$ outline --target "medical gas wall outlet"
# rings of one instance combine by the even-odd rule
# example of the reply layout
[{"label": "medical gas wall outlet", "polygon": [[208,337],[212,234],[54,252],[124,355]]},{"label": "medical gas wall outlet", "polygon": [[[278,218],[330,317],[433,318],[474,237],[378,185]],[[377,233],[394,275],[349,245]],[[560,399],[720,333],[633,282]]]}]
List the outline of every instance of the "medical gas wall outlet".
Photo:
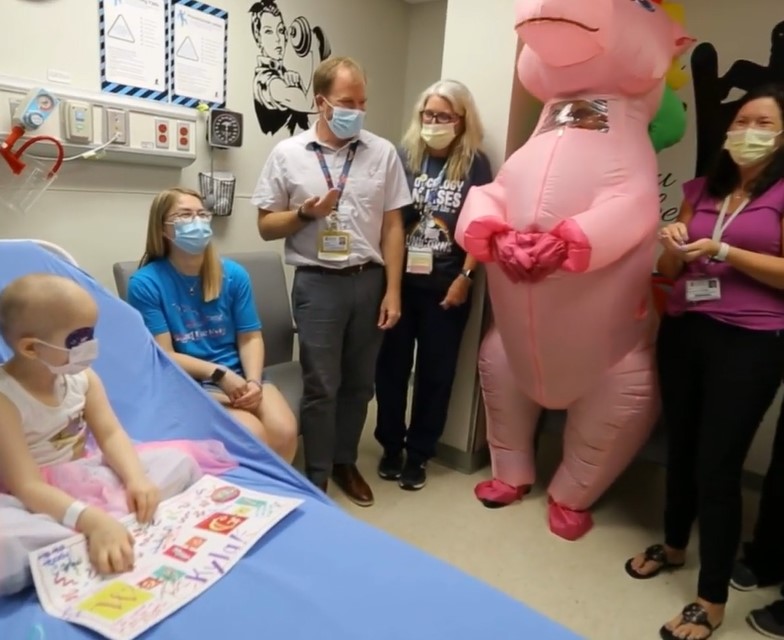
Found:
[{"label": "medical gas wall outlet", "polygon": [[53,112],[59,101],[54,95],[44,89],[37,88],[28,92],[17,105],[12,116],[12,125],[21,127],[28,131],[32,131],[40,128]]},{"label": "medical gas wall outlet", "polygon": [[88,144],[92,142],[93,133],[92,110],[92,106],[87,102],[75,100],[67,100],[62,103],[62,119],[64,131],[63,138],[69,142],[83,144]]},{"label": "medical gas wall outlet", "polygon": [[128,145],[128,112],[122,109],[108,108],[105,110],[104,131],[104,139],[107,141],[114,139],[113,144],[124,145]]}]

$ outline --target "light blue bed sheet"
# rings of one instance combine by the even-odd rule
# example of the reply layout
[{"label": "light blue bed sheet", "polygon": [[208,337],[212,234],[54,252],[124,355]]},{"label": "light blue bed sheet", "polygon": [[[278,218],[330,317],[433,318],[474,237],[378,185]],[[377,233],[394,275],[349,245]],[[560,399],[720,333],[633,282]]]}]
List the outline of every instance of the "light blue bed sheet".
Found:
[{"label": "light blue bed sheet", "polygon": [[[347,515],[232,420],[159,350],[146,330],[138,313],[83,272],[33,243],[0,243],[0,288],[24,273],[47,272],[71,277],[86,288],[100,304],[100,315],[97,332],[102,352],[95,368],[103,379],[116,412],[134,440],[220,438],[242,466],[225,477],[248,488],[306,499],[302,506],[261,541],[223,579],[197,599],[141,637],[168,640],[235,639],[338,640],[494,640],[499,639],[578,640],[578,636],[500,592],[442,562]],[[33,590],[0,601],[0,637],[4,640],[38,640],[33,628],[39,624],[47,640],[74,640],[97,637],[90,631],[49,617],[40,607]],[[7,347],[0,341],[0,361],[8,357]],[[478,553],[492,552],[491,545]]]}]

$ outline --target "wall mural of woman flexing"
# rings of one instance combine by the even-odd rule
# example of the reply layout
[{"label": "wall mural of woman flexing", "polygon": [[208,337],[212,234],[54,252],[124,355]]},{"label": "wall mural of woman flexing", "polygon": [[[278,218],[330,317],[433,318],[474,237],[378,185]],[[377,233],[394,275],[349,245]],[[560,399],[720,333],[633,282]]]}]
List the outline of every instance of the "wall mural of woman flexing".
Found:
[{"label": "wall mural of woman flexing", "polygon": [[311,86],[312,72],[319,63],[331,55],[331,46],[321,27],[312,27],[305,16],[296,17],[287,27],[277,0],[259,0],[250,7],[251,29],[259,51],[253,82],[253,90],[255,109],[259,125],[264,134],[274,135],[285,126],[292,136],[298,129],[306,130],[310,127],[309,116],[315,111]]}]

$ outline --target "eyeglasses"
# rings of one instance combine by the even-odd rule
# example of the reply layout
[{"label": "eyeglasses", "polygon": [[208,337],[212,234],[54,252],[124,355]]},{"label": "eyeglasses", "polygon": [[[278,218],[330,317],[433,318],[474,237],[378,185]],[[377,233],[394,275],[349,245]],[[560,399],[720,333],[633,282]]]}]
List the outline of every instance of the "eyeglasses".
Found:
[{"label": "eyeglasses", "polygon": [[429,110],[425,110],[420,113],[423,122],[427,124],[437,123],[440,124],[448,124],[456,122],[459,120],[460,116],[452,113],[441,112],[437,112]]},{"label": "eyeglasses", "polygon": [[192,222],[196,220],[209,221],[213,218],[213,214],[206,210],[193,211],[191,210],[178,210],[171,214],[166,221],[167,224],[172,224],[182,222]]}]

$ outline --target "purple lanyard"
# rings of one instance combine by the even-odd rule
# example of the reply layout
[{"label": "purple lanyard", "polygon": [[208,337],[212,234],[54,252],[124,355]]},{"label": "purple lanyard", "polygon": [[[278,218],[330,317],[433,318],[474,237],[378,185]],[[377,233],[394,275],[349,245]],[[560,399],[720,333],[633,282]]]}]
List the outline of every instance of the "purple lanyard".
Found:
[{"label": "purple lanyard", "polygon": [[[349,147],[343,169],[338,181],[337,188],[339,194],[338,199],[335,205],[336,210],[344,191],[348,176],[352,166],[359,143],[359,141],[354,141]],[[321,168],[329,189],[334,189],[336,188],[326,161],[321,145],[314,143],[314,149],[319,161]]]}]

